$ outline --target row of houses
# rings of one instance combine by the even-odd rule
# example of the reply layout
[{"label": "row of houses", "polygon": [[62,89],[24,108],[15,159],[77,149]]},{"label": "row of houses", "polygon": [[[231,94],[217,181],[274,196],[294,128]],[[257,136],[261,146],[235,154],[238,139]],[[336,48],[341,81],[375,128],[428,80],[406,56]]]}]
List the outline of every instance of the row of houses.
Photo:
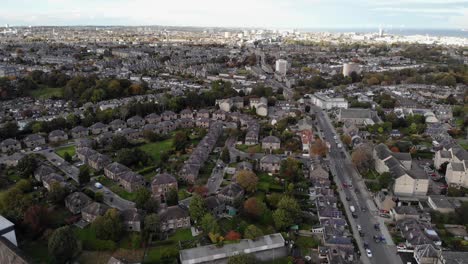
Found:
[{"label": "row of houses", "polygon": [[434,160],[434,165],[436,169],[440,168],[442,164],[447,163],[447,167],[445,177],[447,184],[453,187],[461,187],[468,188],[468,151],[467,151],[457,144],[450,143],[445,145],[439,150],[435,153]]}]

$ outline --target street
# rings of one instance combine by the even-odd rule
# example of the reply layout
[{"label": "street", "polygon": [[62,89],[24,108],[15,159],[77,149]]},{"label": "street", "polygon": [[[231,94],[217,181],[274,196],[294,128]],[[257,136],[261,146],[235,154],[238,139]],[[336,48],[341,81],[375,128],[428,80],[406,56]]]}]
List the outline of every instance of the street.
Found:
[{"label": "street", "polygon": [[[396,253],[396,248],[393,244],[391,237],[379,214],[365,185],[361,177],[353,165],[349,155],[343,148],[339,148],[338,145],[342,144],[336,132],[327,115],[321,109],[314,107],[317,113],[318,124],[326,141],[330,143],[329,157],[330,163],[330,168],[337,184],[340,198],[343,204],[351,226],[353,233],[361,254],[361,261],[364,263],[381,263],[398,264],[402,263],[400,258]],[[372,257],[368,258],[365,253],[364,242],[368,243],[368,247],[372,252]],[[374,242],[374,235],[385,238],[385,242]],[[364,232],[364,237],[360,236],[356,226],[359,224]],[[351,205],[355,207],[355,212],[358,218],[353,218],[350,208]],[[374,224],[379,224],[380,230],[374,228]],[[336,143],[334,138],[336,135]]]}]

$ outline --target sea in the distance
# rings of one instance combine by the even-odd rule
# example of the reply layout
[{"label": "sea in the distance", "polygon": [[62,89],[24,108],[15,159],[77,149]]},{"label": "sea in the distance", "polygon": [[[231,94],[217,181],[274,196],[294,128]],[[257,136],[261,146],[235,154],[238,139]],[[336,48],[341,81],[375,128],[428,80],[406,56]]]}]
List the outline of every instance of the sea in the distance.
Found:
[{"label": "sea in the distance", "polygon": [[[440,37],[455,37],[468,38],[468,29],[463,30],[461,29],[410,29],[405,28],[391,29],[383,28],[384,33],[388,34],[408,36],[413,35],[426,35]],[[379,28],[306,28],[299,31],[308,32],[320,32],[343,33],[349,32],[362,33],[378,33]]]}]

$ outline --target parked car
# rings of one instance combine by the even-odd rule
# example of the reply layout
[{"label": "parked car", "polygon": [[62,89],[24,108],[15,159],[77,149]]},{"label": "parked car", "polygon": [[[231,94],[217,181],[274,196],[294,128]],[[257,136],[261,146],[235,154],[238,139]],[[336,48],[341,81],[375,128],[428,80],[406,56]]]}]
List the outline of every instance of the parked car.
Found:
[{"label": "parked car", "polygon": [[366,250],[366,254],[370,259],[372,257],[372,253],[370,249],[367,248]]}]

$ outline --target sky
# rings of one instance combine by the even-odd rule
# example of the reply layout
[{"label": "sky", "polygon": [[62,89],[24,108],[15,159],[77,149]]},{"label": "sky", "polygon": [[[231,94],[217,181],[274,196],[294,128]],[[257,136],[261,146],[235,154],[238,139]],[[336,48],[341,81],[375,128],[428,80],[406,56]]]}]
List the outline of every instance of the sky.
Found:
[{"label": "sky", "polygon": [[72,25],[150,25],[183,26],[228,27],[295,28],[376,28],[380,26],[385,28],[468,29],[468,0],[237,0],[233,1],[219,0],[0,0],[0,25],[23,26],[53,25],[57,26]]}]

